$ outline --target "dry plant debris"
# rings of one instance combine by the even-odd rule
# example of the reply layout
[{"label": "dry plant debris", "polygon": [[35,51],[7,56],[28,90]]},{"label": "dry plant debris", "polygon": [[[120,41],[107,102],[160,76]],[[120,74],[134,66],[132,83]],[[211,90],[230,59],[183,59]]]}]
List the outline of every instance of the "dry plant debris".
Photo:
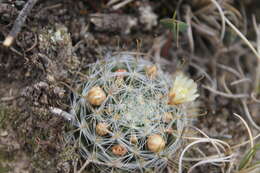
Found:
[{"label": "dry plant debris", "polygon": [[[193,123],[185,129],[185,135],[181,136],[188,142],[183,145],[179,155],[168,160],[169,167],[166,172],[228,172],[245,173],[259,172],[259,159],[260,99],[259,90],[260,86],[259,29],[260,18],[258,1],[248,0],[235,1],[231,0],[217,0],[139,1],[130,0],[84,1],[39,1],[35,0],[19,1],[0,0],[0,171],[14,172],[18,170],[28,172],[78,172],[86,172],[90,170],[95,173],[96,168],[79,156],[79,146],[66,143],[63,138],[63,132],[67,132],[73,129],[64,119],[72,120],[74,116],[69,112],[71,92],[77,93],[81,89],[79,84],[86,80],[86,74],[90,63],[100,60],[109,52],[123,52],[164,66],[164,71],[174,74],[183,71],[194,79],[198,85],[200,96],[199,101],[188,113],[188,117],[194,119]],[[187,31],[179,33],[178,43],[171,32],[159,24],[159,20],[171,17],[176,11],[176,20],[188,25]],[[118,144],[108,150],[118,157],[126,157],[129,153],[129,148],[122,144]],[[156,79],[159,66],[149,66],[143,70],[150,80]],[[168,147],[168,141],[159,137],[156,143],[151,140],[151,144],[159,144],[151,150],[159,151]],[[100,136],[111,133],[110,124],[102,124],[95,129]],[[162,115],[162,122],[166,124],[179,118],[167,112]],[[119,69],[117,79],[117,85],[121,86],[126,71]],[[131,135],[128,142],[132,145],[139,145],[139,135]],[[172,103],[176,104],[176,99],[186,95],[182,90],[183,96],[172,94]],[[176,133],[174,129],[167,129],[165,133]],[[8,157],[13,153],[18,153],[12,158]],[[115,120],[121,117],[115,116]]]}]

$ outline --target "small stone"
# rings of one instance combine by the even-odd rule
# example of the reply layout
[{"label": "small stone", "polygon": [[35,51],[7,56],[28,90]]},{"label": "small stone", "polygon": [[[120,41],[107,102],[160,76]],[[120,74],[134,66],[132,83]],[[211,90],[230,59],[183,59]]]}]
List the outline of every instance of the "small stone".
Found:
[{"label": "small stone", "polygon": [[8,132],[4,130],[5,131],[1,131],[0,134],[1,137],[6,137],[8,134]]}]

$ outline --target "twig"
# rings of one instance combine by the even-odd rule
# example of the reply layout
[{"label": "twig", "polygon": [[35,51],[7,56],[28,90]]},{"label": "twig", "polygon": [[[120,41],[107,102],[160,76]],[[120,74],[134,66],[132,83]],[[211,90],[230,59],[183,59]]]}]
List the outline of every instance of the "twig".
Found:
[{"label": "twig", "polygon": [[123,1],[117,4],[112,7],[113,10],[117,10],[121,8],[129,3],[133,1],[134,0],[127,0]]},{"label": "twig", "polygon": [[40,10],[39,14],[41,14],[46,11],[49,10],[51,10],[57,8],[62,7],[62,3],[57,3],[59,4],[53,4],[55,5],[48,6]]},{"label": "twig", "polygon": [[31,10],[38,0],[28,0],[28,2],[27,2],[22,10],[16,19],[12,28],[10,32],[6,38],[5,39],[3,43],[4,46],[9,47],[11,46],[16,36],[17,36],[21,29],[27,17]]},{"label": "twig", "polygon": [[49,108],[50,112],[52,112],[54,114],[61,116],[67,120],[72,121],[74,120],[74,116],[71,114],[69,114],[69,113],[62,110],[58,108],[52,107]]},{"label": "twig", "polygon": [[38,42],[37,37],[36,33],[35,35],[34,33],[34,41],[33,45],[29,48],[25,50],[25,52],[29,52],[30,51],[34,48],[35,48]]},{"label": "twig", "polygon": [[2,97],[0,100],[0,102],[5,102],[14,100],[19,98],[22,96],[12,96],[8,97]]},{"label": "twig", "polygon": [[118,2],[119,1],[121,0],[111,0],[105,5],[109,6],[114,4]]},{"label": "twig", "polygon": [[20,52],[13,47],[12,47],[9,49],[18,55],[22,57],[24,57],[23,53]]}]

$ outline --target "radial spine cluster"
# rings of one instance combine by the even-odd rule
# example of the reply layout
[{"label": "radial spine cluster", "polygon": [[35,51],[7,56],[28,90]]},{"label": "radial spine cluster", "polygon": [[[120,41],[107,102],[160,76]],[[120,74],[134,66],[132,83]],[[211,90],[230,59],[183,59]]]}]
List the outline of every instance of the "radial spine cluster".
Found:
[{"label": "radial spine cluster", "polygon": [[[198,97],[197,90],[197,86],[193,80],[183,76],[175,78],[163,73],[160,66],[138,57],[127,54],[118,54],[112,56],[110,55],[104,59],[90,65],[87,74],[87,80],[83,83],[79,93],[73,93],[71,112],[75,117],[72,123],[75,128],[68,136],[70,141],[78,144],[80,150],[81,156],[100,168],[105,170],[114,169],[125,170],[134,172],[138,171],[142,172],[149,169],[159,172],[163,171],[181,147],[181,136],[184,128],[190,120],[187,117],[188,108],[182,105],[186,102],[192,102]],[[179,84],[175,83],[175,79],[182,82]],[[181,86],[185,84],[189,84],[186,86]]]}]

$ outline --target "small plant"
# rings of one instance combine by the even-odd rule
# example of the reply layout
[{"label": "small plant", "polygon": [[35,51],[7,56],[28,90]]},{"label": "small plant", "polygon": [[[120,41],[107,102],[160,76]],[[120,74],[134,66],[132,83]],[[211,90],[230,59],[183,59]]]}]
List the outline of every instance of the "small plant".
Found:
[{"label": "small plant", "polygon": [[183,32],[187,31],[188,26],[189,25],[184,22],[177,20],[176,19],[176,12],[174,12],[172,18],[165,18],[160,20],[160,23],[165,27],[170,30],[173,34],[173,38],[176,39],[177,47],[178,47],[179,36],[179,32],[183,33]]},{"label": "small plant", "polygon": [[69,141],[78,144],[82,157],[100,168],[109,169],[117,169],[131,171],[142,171],[151,169],[157,172],[163,171],[166,167],[177,154],[181,146],[182,140],[181,136],[185,127],[189,121],[186,115],[189,110],[186,103],[194,101],[198,97],[197,90],[197,86],[194,81],[186,77],[182,74],[178,74],[173,79],[168,74],[163,73],[159,65],[155,65],[148,61],[141,58],[137,58],[126,54],[118,54],[90,65],[87,74],[86,82],[82,84],[80,93],[73,93],[72,106],[71,112],[75,117],[72,124],[77,127],[68,136]]}]

